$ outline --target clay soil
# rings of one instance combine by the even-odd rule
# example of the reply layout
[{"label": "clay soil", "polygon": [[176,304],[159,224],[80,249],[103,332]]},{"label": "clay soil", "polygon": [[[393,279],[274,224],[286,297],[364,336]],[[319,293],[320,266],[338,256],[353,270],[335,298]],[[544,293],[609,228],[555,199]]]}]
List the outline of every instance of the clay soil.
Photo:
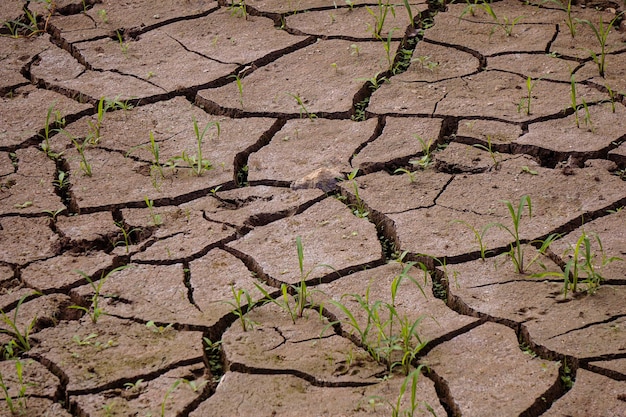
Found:
[{"label": "clay soil", "polygon": [[[355,416],[382,415],[497,416],[626,416],[626,225],[626,32],[619,16],[606,37],[605,56],[592,27],[604,31],[625,5],[621,2],[574,3],[570,13],[557,2],[499,1],[487,6],[416,1],[386,5],[377,1],[283,0],[212,1],[206,0],[97,0],[13,1],[0,3],[0,187],[0,414],[33,416]],[[547,250],[541,242],[556,237]]]}]

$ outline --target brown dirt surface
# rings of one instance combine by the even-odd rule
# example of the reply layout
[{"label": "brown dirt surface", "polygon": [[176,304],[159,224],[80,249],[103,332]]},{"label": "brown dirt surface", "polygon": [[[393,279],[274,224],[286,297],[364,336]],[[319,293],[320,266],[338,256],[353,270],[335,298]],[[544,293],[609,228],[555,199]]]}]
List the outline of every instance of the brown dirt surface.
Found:
[{"label": "brown dirt surface", "polygon": [[9,416],[109,417],[114,416],[202,417],[207,416],[626,416],[626,28],[623,2],[501,0],[486,2],[323,0],[14,0],[0,2],[0,415]]}]

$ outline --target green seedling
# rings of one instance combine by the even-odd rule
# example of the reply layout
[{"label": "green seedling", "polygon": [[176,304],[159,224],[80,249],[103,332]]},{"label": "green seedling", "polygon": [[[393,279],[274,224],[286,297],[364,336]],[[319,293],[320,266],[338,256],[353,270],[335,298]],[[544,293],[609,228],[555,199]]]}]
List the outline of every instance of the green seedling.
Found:
[{"label": "green seedling", "polygon": [[49,215],[54,223],[55,220],[56,221],[57,216],[61,213],[67,209],[64,207],[56,210],[45,210],[43,211],[44,213]]},{"label": "green seedling", "polygon": [[611,105],[612,113],[615,113],[616,109],[615,105],[616,97],[616,92],[613,91],[607,83],[605,86],[605,87],[609,95]]},{"label": "green seedling", "polygon": [[369,86],[370,90],[375,91],[384,83],[388,81],[386,77],[380,75],[380,72],[377,72],[373,77],[369,78],[357,78],[356,81],[365,82],[369,83]]},{"label": "green seedling", "polygon": [[524,173],[526,173],[532,175],[538,175],[538,171],[534,170],[527,166],[522,166],[521,168],[521,172]]},{"label": "green seedling", "polygon": [[58,173],[57,178],[52,181],[54,187],[58,188],[59,190],[63,191],[69,188],[70,184],[69,179],[69,177],[67,173],[63,171],[58,171]]},{"label": "green seedling", "polygon": [[[271,302],[277,305],[289,314],[292,320],[294,325],[297,318],[302,318],[304,314],[304,310],[313,305],[311,298],[315,291],[308,290],[307,281],[311,273],[316,269],[322,267],[329,268],[334,270],[331,266],[324,264],[319,264],[305,272],[304,267],[304,249],[300,236],[296,236],[296,245],[300,277],[298,285],[292,285],[282,284],[280,289],[282,298],[274,299],[270,295],[266,290],[257,284],[255,284],[259,290],[263,293],[266,302]],[[292,308],[290,301],[290,292],[294,293],[295,304]]]},{"label": "green seedling", "polygon": [[46,118],[43,135],[40,135],[43,140],[41,144],[41,148],[46,154],[49,157],[56,160],[62,153],[57,154],[52,152],[49,140],[52,133],[58,132],[65,124],[65,119],[61,117],[59,110],[55,111],[54,108],[55,104],[52,104],[47,110]]},{"label": "green seedling", "polygon": [[194,380],[190,380],[184,379],[181,381],[190,388],[194,393],[197,392],[207,385],[208,381],[203,381],[199,383]]},{"label": "green seedling", "polygon": [[162,224],[163,222],[162,217],[161,215],[154,212],[154,204],[153,200],[149,200],[147,196],[143,198],[146,203],[146,205],[149,210],[150,216],[152,223],[154,226],[158,226]]},{"label": "green seedling", "polygon": [[611,28],[616,22],[622,18],[623,12],[618,14],[607,24],[604,23],[601,16],[597,26],[588,20],[584,19],[575,19],[577,23],[581,23],[586,25],[591,28],[600,45],[601,50],[599,56],[593,51],[589,51],[591,57],[598,67],[600,77],[605,77],[605,68],[606,70],[605,60],[607,52],[606,44],[608,35],[610,32]]},{"label": "green seedling", "polygon": [[455,220],[451,223],[458,223],[462,224],[466,226],[473,232],[475,241],[478,243],[480,251],[480,256],[483,261],[486,259],[487,252],[486,247],[484,240],[485,235],[491,226],[491,224],[488,224],[479,230],[467,222],[462,220]]},{"label": "green seedling", "polygon": [[123,222],[115,222],[115,226],[119,229],[122,235],[122,239],[114,244],[114,246],[124,245],[126,249],[126,253],[129,253],[129,249],[131,244],[131,235],[134,233],[142,231],[138,228],[133,228],[129,230],[126,227]]},{"label": "green seedling", "polygon": [[[420,402],[417,397],[417,386],[420,374],[425,365],[419,365],[418,367],[405,377],[402,384],[397,398],[396,399],[395,403],[388,400],[383,397],[377,396],[370,397],[369,402],[372,406],[379,404],[385,403],[391,407],[392,410],[391,417],[412,417],[417,415],[418,409]],[[410,394],[410,400],[407,408],[402,408],[402,401],[408,391]],[[424,402],[423,404],[426,409],[431,415],[436,417],[434,410],[431,406]]]},{"label": "green seedling", "polygon": [[102,22],[106,24],[109,22],[108,19],[107,11],[104,9],[99,9],[97,13],[98,17],[102,20]]},{"label": "green seedling", "polygon": [[575,115],[575,121],[576,125],[578,128],[580,127],[578,113],[577,97],[575,76],[572,72],[570,79],[570,87],[571,85],[570,91],[571,105]]},{"label": "green seedling", "polygon": [[87,280],[94,292],[91,298],[91,303],[89,307],[85,307],[77,305],[73,305],[68,308],[70,308],[82,311],[88,315],[94,324],[96,324],[99,318],[106,313],[100,305],[100,299],[102,287],[111,275],[117,272],[132,267],[129,265],[125,265],[113,269],[107,273],[102,272],[100,279],[97,283],[92,280],[91,277],[81,270],[76,270],[77,273]]},{"label": "green seedling", "polygon": [[99,335],[95,333],[90,333],[90,334],[81,339],[80,336],[76,335],[73,336],[72,339],[78,346],[84,346],[91,345],[92,343],[92,339],[95,339]]},{"label": "green seedling", "polygon": [[309,119],[310,121],[314,121],[313,120],[318,117],[313,113],[309,112],[305,105],[306,101],[306,100],[301,98],[299,94],[285,93],[289,96],[295,99],[298,106],[299,106],[299,110],[300,118],[302,119],[305,114]]},{"label": "green seedling", "polygon": [[203,341],[205,346],[205,349],[207,360],[211,373],[215,379],[219,379],[224,373],[222,361],[222,352],[221,348],[222,340],[213,342],[207,337],[203,337]]},{"label": "green seedling", "polygon": [[27,201],[25,202],[20,204],[20,203],[15,204],[14,207],[18,209],[24,209],[32,206],[33,204],[33,202],[31,201]]},{"label": "green seedling", "polygon": [[139,378],[136,382],[132,383],[133,382],[128,382],[124,384],[125,390],[130,391],[136,392],[140,392],[144,389],[142,385],[144,380]]},{"label": "green seedling", "polygon": [[490,157],[494,164],[494,169],[498,170],[500,165],[499,165],[502,160],[501,154],[496,150],[494,150],[492,144],[491,137],[489,134],[487,137],[487,146],[480,144],[474,144],[473,146],[477,148],[488,152]]},{"label": "green seedling", "polygon": [[150,174],[152,181],[153,187],[158,191],[160,190],[161,182],[165,177],[162,164],[160,160],[160,148],[159,143],[155,139],[154,134],[151,130],[149,133],[149,146],[145,145],[139,145],[130,149],[126,154],[126,158],[127,157],[138,148],[143,148],[147,149],[152,154],[153,158],[150,167]]},{"label": "green seedling", "polygon": [[171,323],[166,326],[157,325],[154,321],[151,320],[146,323],[146,327],[152,331],[153,333],[157,333],[161,335],[165,333],[173,327],[173,324]]},{"label": "green seedling", "polygon": [[408,169],[404,168],[399,168],[394,171],[394,174],[403,173],[407,175],[409,179],[409,183],[415,183],[416,171],[413,171],[413,172]]},{"label": "green seedling", "polygon": [[594,128],[591,120],[591,116],[588,105],[587,104],[584,98],[582,100],[582,105],[585,111],[584,120],[586,126],[588,126],[590,131],[594,133]]},{"label": "green seedling", "polygon": [[[533,275],[537,277],[555,276],[563,279],[564,283],[563,290],[564,298],[567,298],[567,294],[570,290],[577,294],[579,282],[583,282],[587,293],[592,294],[596,292],[600,286],[604,278],[600,271],[603,268],[616,261],[622,261],[622,258],[606,255],[599,235],[595,234],[588,234],[583,230],[576,243],[565,251],[563,257],[570,257],[569,261],[565,263],[562,271],[556,272],[545,272]],[[594,243],[598,246],[596,252],[591,248]]]},{"label": "green seedling", "polygon": [[526,115],[531,115],[531,108],[532,92],[537,82],[541,79],[537,79],[534,83],[529,75],[526,80],[526,89],[527,93],[526,97],[521,99],[517,107],[518,113],[522,111],[520,110],[525,107],[525,111]]},{"label": "green seedling", "polygon": [[91,177],[93,173],[92,174],[92,169],[91,165],[88,161],[85,154],[85,147],[89,144],[86,140],[81,142],[78,140],[72,138],[72,142],[80,156],[80,168],[84,175]]},{"label": "green seedling", "polygon": [[415,26],[414,18],[411,6],[410,5],[408,0],[403,0],[403,4],[404,4],[406,10],[409,17],[410,25],[413,29]]},{"label": "green seedling", "polygon": [[2,390],[3,398],[8,408],[12,415],[22,415],[26,414],[27,406],[27,397],[26,393],[29,387],[35,385],[34,383],[29,383],[24,381],[24,362],[18,359],[14,361],[17,379],[17,398],[15,400],[9,392],[10,387],[4,381],[2,373],[0,371],[0,389]]},{"label": "green seedling", "polygon": [[369,30],[371,31],[374,38],[381,40],[381,33],[384,26],[385,21],[390,10],[395,19],[395,9],[394,5],[390,5],[388,0],[383,4],[382,0],[378,0],[378,4],[376,12],[368,6],[364,6],[368,12],[374,19],[374,25],[368,25]]},{"label": "green seedling", "polygon": [[[232,301],[223,301],[234,308],[232,312],[239,320],[243,331],[245,332],[249,329],[253,329],[257,323],[246,317],[246,313],[256,305],[256,301],[254,301],[246,289],[241,289],[235,290],[234,285],[231,285],[231,290],[234,300]],[[245,305],[243,302],[245,298]],[[259,285],[258,288],[262,288]]]},{"label": "green seedling", "polygon": [[360,218],[367,218],[369,215],[369,211],[367,211],[364,203],[361,199],[359,193],[359,187],[358,183],[355,178],[358,173],[359,169],[355,168],[347,177],[347,181],[350,181],[354,193],[355,203],[352,210],[354,215]]},{"label": "green seedling", "polygon": [[90,131],[87,137],[86,142],[92,145],[98,144],[101,137],[101,129],[105,113],[107,109],[105,106],[106,97],[101,97],[97,104],[96,122],[95,123],[90,120],[87,121]]},{"label": "green seedling", "polygon": [[116,31],[116,37],[119,44],[121,50],[124,55],[127,56],[129,44],[128,42],[124,42],[124,39],[122,34],[120,31]]},{"label": "green seedling", "polygon": [[183,379],[177,379],[168,389],[165,395],[161,405],[161,417],[165,417],[165,411],[166,403],[168,399],[171,395],[178,387],[183,381]]},{"label": "green seedling", "polygon": [[123,100],[125,101],[120,100],[120,96],[119,95],[111,99],[105,98],[104,112],[108,111],[109,109],[116,110],[118,109],[126,111],[133,109],[133,105],[130,100]]},{"label": "green seedling", "polygon": [[513,223],[513,227],[512,229],[500,223],[493,223],[489,225],[489,229],[494,226],[506,231],[513,237],[515,243],[511,243],[510,248],[509,255],[514,264],[517,273],[525,274],[524,253],[519,234],[519,228],[525,205],[528,207],[528,217],[532,219],[532,206],[530,197],[527,194],[521,197],[518,207],[516,211],[510,201],[504,201],[509,211]]},{"label": "green seedling", "polygon": [[477,7],[479,6],[478,4],[478,0],[473,0],[473,2],[470,2],[470,0],[465,0],[467,4],[463,10],[459,17],[459,23],[463,18],[464,16],[468,14],[472,16],[475,16]]},{"label": "green seedling", "polygon": [[230,78],[234,78],[238,89],[239,97],[239,102],[243,111],[244,108],[243,93],[243,88],[242,81],[244,77],[245,76],[241,76],[238,74],[234,74],[227,77]]},{"label": "green seedling", "polygon": [[360,56],[360,47],[356,44],[352,44],[350,45],[351,55],[354,56]]},{"label": "green seedling", "polygon": [[414,134],[413,136],[420,142],[422,149],[422,156],[418,159],[408,161],[412,165],[419,168],[424,169],[428,168],[432,164],[432,160],[431,151],[434,140],[432,138],[427,142],[423,141],[425,140],[419,136]]},{"label": "green seedling", "polygon": [[389,31],[389,32],[386,39],[381,39],[382,41],[383,47],[385,50],[389,70],[396,70],[393,68],[393,64],[395,56],[392,50],[392,46],[391,44],[392,40],[392,36],[393,32],[398,28],[394,28]]},{"label": "green seedling", "polygon": [[13,316],[11,317],[2,310],[0,310],[0,318],[7,328],[0,328],[0,332],[7,335],[12,338],[10,342],[2,348],[2,352],[5,359],[10,358],[18,354],[29,351],[31,349],[30,340],[30,335],[37,321],[36,315],[23,329],[18,328],[18,316],[19,310],[22,304],[28,296],[24,295],[19,300],[13,312]]},{"label": "green seedling", "polygon": [[196,142],[197,146],[195,155],[189,155],[184,150],[181,156],[174,157],[169,160],[168,164],[175,167],[177,161],[184,161],[191,170],[193,174],[199,177],[206,171],[213,169],[213,166],[209,159],[203,159],[202,146],[206,134],[209,128],[215,126],[217,130],[217,139],[220,136],[221,130],[219,122],[208,122],[201,133],[196,119],[193,116],[193,127],[196,138]]},{"label": "green seedling", "polygon": [[245,0],[237,0],[235,3],[234,1],[228,6],[228,10],[230,10],[231,14],[231,16],[235,16],[239,18],[244,17],[242,18],[247,19],[248,14],[247,11],[247,7],[245,3]]},{"label": "green seedling", "polygon": [[517,23],[525,17],[523,16],[519,16],[511,20],[506,16],[501,20],[495,13],[490,4],[487,0],[483,0],[483,3],[479,5],[493,20],[495,23],[490,33],[490,37],[494,33],[496,28],[499,27],[502,29],[507,37],[511,36],[514,28]]},{"label": "green seedling", "polygon": [[566,12],[566,24],[570,32],[572,39],[575,38],[576,32],[576,28],[577,24],[576,19],[573,19],[572,16],[571,10],[572,4],[572,0],[567,0],[567,4],[562,4]]},{"label": "green seedling", "polygon": [[438,62],[431,61],[431,57],[426,55],[422,55],[411,59],[410,62],[418,62],[420,65],[422,69],[426,69],[432,72],[439,66]]},{"label": "green seedling", "polygon": [[350,0],[345,0],[346,5],[348,5],[350,11],[352,11],[354,7],[354,1]]}]

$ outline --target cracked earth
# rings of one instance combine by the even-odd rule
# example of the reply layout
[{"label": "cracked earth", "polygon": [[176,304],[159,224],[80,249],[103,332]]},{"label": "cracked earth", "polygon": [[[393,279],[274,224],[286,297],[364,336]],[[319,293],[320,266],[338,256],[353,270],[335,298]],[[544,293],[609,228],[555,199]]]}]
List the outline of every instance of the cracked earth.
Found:
[{"label": "cracked earth", "polygon": [[[13,1],[0,4],[0,33],[0,204],[1,414],[35,416],[321,416],[394,415],[479,416],[626,416],[626,263],[626,97],[626,37],[619,13],[624,5],[606,1],[568,6],[553,2],[530,4],[509,0],[486,5],[326,0],[250,0],[238,2],[198,0],[134,1],[87,0]],[[607,35],[604,56],[594,28]]]}]

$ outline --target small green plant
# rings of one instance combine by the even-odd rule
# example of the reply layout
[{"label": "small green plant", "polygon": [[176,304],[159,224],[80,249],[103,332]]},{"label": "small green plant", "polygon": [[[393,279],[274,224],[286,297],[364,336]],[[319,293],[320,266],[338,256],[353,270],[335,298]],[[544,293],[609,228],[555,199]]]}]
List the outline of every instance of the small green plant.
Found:
[{"label": "small green plant", "polygon": [[527,166],[522,166],[521,168],[521,172],[524,173],[526,173],[530,175],[538,175],[538,171],[534,170]]},{"label": "small green plant", "polygon": [[572,19],[571,9],[572,5],[572,0],[567,0],[567,5],[563,4],[564,8],[566,12],[566,24],[570,32],[572,39],[575,38],[576,32],[576,26],[577,24],[576,19]]},{"label": "small green plant", "polygon": [[525,17],[523,16],[519,16],[511,20],[506,16],[501,20],[496,14],[487,0],[483,0],[483,3],[479,5],[493,20],[495,23],[490,33],[490,37],[494,33],[497,27],[500,27],[504,32],[507,37],[511,36],[514,28],[517,23]]},{"label": "small green plant", "polygon": [[107,12],[105,9],[99,9],[97,13],[98,17],[103,21],[101,22],[105,23],[105,24],[109,22]]},{"label": "small green plant", "polygon": [[159,325],[155,324],[155,322],[151,320],[146,323],[146,327],[152,331],[154,333],[161,335],[165,334],[168,331],[173,328],[173,324],[171,323],[166,326]]},{"label": "small green plant", "polygon": [[360,56],[360,47],[356,44],[352,44],[350,45],[351,55],[354,56]]},{"label": "small green plant", "polygon": [[585,112],[584,119],[585,125],[588,126],[590,131],[594,132],[593,122],[592,124],[591,116],[588,105],[583,97],[582,101],[582,105]]},{"label": "small green plant", "polygon": [[45,152],[47,156],[53,159],[57,159],[61,154],[57,154],[52,152],[49,140],[52,133],[57,132],[65,125],[65,119],[63,118],[58,110],[56,112],[54,109],[55,104],[53,103],[47,110],[46,118],[43,135],[40,135],[43,140],[41,144],[41,149]]},{"label": "small green plant", "polygon": [[[405,375],[410,374],[410,367],[420,351],[426,346],[427,342],[420,337],[418,330],[418,326],[425,317],[423,315],[414,320],[410,319],[405,315],[399,315],[396,304],[396,298],[401,284],[404,280],[408,280],[415,284],[424,295],[423,288],[416,279],[409,275],[409,270],[417,264],[413,262],[403,263],[406,252],[397,260],[403,267],[402,272],[393,278],[390,288],[391,302],[375,301],[370,301],[370,285],[366,288],[365,297],[358,294],[344,294],[340,301],[330,300],[331,304],[337,307],[346,316],[343,321],[330,324],[326,327],[338,324],[348,327],[357,333],[360,343],[376,361],[387,366],[387,370],[390,374],[396,367],[400,367]],[[365,324],[359,323],[355,315],[342,301],[349,297],[356,301],[360,310],[367,314],[367,320]],[[424,280],[427,280],[428,270],[424,264],[418,264],[424,273]]]},{"label": "small green plant", "polygon": [[[247,312],[256,305],[256,301],[254,301],[249,293],[246,289],[241,289],[235,290],[234,285],[231,285],[231,291],[233,295],[233,301],[223,301],[234,308],[232,312],[239,320],[243,331],[245,332],[249,329],[252,329],[257,323],[245,316]],[[245,305],[243,302],[245,299]]]},{"label": "small green plant", "polygon": [[85,141],[92,145],[98,144],[101,137],[101,130],[103,121],[107,108],[105,105],[106,97],[101,97],[97,104],[96,111],[96,121],[95,123],[90,120],[87,121],[90,131]]},{"label": "small green plant", "polygon": [[359,187],[358,183],[355,178],[358,173],[359,169],[355,168],[347,177],[347,181],[350,181],[354,193],[355,203],[353,209],[353,214],[360,218],[367,218],[369,215],[369,211],[366,210],[364,202],[361,199],[359,193]]},{"label": "small green plant", "polygon": [[605,87],[609,95],[611,105],[612,113],[615,113],[616,109],[615,105],[616,97],[617,96],[616,92],[612,90],[608,84],[606,84]]},{"label": "small green plant", "polygon": [[494,169],[498,170],[502,159],[501,155],[498,151],[493,149],[492,141],[490,135],[487,135],[487,145],[479,144],[472,145],[477,148],[488,152],[490,157],[494,164]]},{"label": "small green plant", "polygon": [[584,19],[575,19],[577,23],[581,23],[586,25],[591,28],[599,43],[601,49],[599,57],[594,51],[589,51],[591,57],[598,67],[600,77],[605,77],[606,64],[605,60],[607,52],[606,44],[608,35],[613,25],[622,18],[623,13],[619,13],[607,24],[604,23],[601,16],[597,26],[588,20]]},{"label": "small green plant", "polygon": [[21,306],[28,296],[24,295],[19,300],[13,312],[13,316],[11,317],[2,310],[0,310],[0,318],[2,321],[8,328],[0,328],[0,332],[5,334],[12,338],[10,342],[2,348],[2,357],[6,358],[10,358],[18,354],[29,351],[31,349],[30,340],[30,335],[37,321],[36,315],[23,329],[18,328],[18,314]]},{"label": "small green plant", "polygon": [[[554,272],[543,272],[532,276],[541,277],[553,276],[562,278],[564,282],[563,290],[564,298],[567,298],[567,294],[570,290],[575,294],[578,290],[579,281],[585,283],[585,291],[590,294],[595,293],[600,286],[604,278],[600,270],[615,261],[623,261],[618,257],[606,255],[600,237],[596,234],[588,234],[583,230],[576,243],[565,251],[563,257],[570,257],[569,261],[565,263],[562,271]],[[594,251],[592,247],[595,242],[598,249]]]},{"label": "small green plant", "polygon": [[70,186],[69,177],[67,173],[63,171],[58,171],[58,173],[57,178],[52,181],[54,187],[58,188],[61,191],[67,190]]},{"label": "small green plant", "polygon": [[245,0],[238,0],[235,2],[234,0],[228,7],[231,13],[231,16],[235,16],[239,18],[244,17],[242,18],[247,19],[248,14],[247,11],[247,7],[245,3]]},{"label": "small green plant", "polygon": [[124,55],[127,56],[129,45],[129,43],[124,41],[124,38],[122,34],[118,29],[115,33],[116,33],[116,37],[121,50]]},{"label": "small green plant", "polygon": [[129,253],[131,242],[131,235],[136,232],[138,232],[141,230],[138,228],[133,228],[129,230],[123,222],[114,222],[115,226],[119,229],[122,236],[122,240],[115,242],[114,246],[124,245],[126,249],[126,253]]},{"label": "small green plant", "polygon": [[91,333],[83,338],[82,339],[79,335],[75,335],[72,337],[72,341],[73,341],[79,346],[84,346],[91,345],[93,341],[97,336],[98,338],[98,334],[94,333]]},{"label": "small green plant", "polygon": [[125,389],[128,391],[138,392],[142,391],[143,387],[142,385],[144,380],[143,379],[139,379],[133,383],[132,382],[128,382],[124,384]]},{"label": "small green plant", "polygon": [[393,68],[393,66],[395,55],[394,53],[393,53],[391,41],[392,43],[392,36],[393,32],[398,28],[394,28],[389,31],[389,32],[386,39],[381,39],[382,41],[383,47],[385,51],[388,64],[388,69],[393,71],[395,74],[395,68]]},{"label": "small green plant", "polygon": [[102,272],[100,279],[97,283],[92,280],[91,277],[81,270],[76,270],[77,273],[87,280],[94,292],[91,298],[91,303],[89,307],[85,307],[77,305],[70,306],[70,308],[82,311],[88,315],[94,324],[96,323],[101,316],[107,314],[100,305],[100,300],[102,287],[111,275],[117,272],[132,267],[129,265],[124,265],[113,269],[107,273]]},{"label": "small green plant", "polygon": [[301,98],[299,94],[285,93],[289,96],[295,99],[298,106],[299,106],[299,110],[300,118],[303,118],[304,115],[309,118],[310,121],[314,121],[313,120],[318,117],[313,113],[309,112],[305,105],[306,101],[306,99]]},{"label": "small green plant", "polygon": [[[388,400],[383,397],[377,396],[370,397],[369,402],[374,408],[377,404],[386,403],[391,407],[392,410],[391,417],[412,417],[417,415],[416,413],[420,403],[417,397],[417,385],[420,374],[425,365],[420,365],[409,374],[405,376],[395,403]],[[410,400],[407,408],[402,408],[402,401],[408,391],[410,394]],[[431,414],[431,415],[436,417],[434,410],[431,406],[424,402],[424,406]]]},{"label": "small green plant", "polygon": [[415,182],[416,172],[414,171],[410,171],[409,169],[403,168],[399,168],[394,171],[394,174],[403,173],[407,175],[409,179],[409,183],[413,183]]},{"label": "small green plant", "polygon": [[380,72],[376,72],[371,78],[357,78],[356,81],[364,82],[368,82],[370,90],[375,91],[384,83],[388,81],[386,77],[380,75]]},{"label": "small green plant", "polygon": [[577,125],[578,129],[580,126],[578,112],[577,95],[576,90],[576,86],[575,75],[572,73],[570,77],[570,96],[572,109],[574,110],[576,127]]},{"label": "small green plant", "polygon": [[431,151],[434,140],[432,138],[427,142],[421,137],[418,135],[412,135],[420,142],[422,149],[422,156],[418,159],[410,160],[409,163],[414,166],[422,169],[426,169],[432,164],[432,160]]},{"label": "small green plant", "polygon": [[196,138],[196,142],[197,146],[195,155],[189,155],[185,151],[179,156],[171,158],[168,162],[168,164],[175,167],[177,161],[184,161],[191,170],[193,174],[199,177],[206,171],[213,169],[213,166],[210,160],[203,158],[202,145],[206,134],[209,128],[215,126],[217,131],[217,138],[219,138],[221,131],[220,122],[208,122],[201,133],[196,119],[193,116],[193,127]]},{"label": "small green plant", "polygon": [[[289,286],[286,284],[281,284],[281,292],[282,298],[274,299],[270,295],[266,290],[257,284],[255,284],[259,290],[263,293],[266,302],[271,302],[277,305],[289,314],[294,324],[297,318],[302,318],[304,314],[304,310],[312,305],[311,298],[313,291],[309,290],[306,282],[311,273],[317,268],[322,267],[333,269],[331,266],[324,264],[318,264],[311,269],[305,272],[304,267],[304,249],[300,236],[296,236],[296,245],[300,275],[299,284]],[[294,295],[295,305],[292,307],[290,303],[290,290]]]},{"label": "small green plant", "polygon": [[522,111],[520,110],[525,107],[525,111],[526,115],[531,115],[531,108],[532,92],[537,82],[541,79],[538,79],[533,82],[531,77],[529,75],[526,80],[526,89],[527,93],[526,97],[522,98],[518,104],[518,113]]},{"label": "small green plant", "polygon": [[239,74],[234,74],[228,77],[229,78],[234,78],[238,89],[239,97],[239,102],[243,111],[244,108],[243,93],[243,86],[242,81],[244,77]]},{"label": "small green plant", "polygon": [[354,7],[354,1],[350,0],[345,0],[346,5],[348,5],[350,11],[352,11]]},{"label": "small green plant", "polygon": [[211,373],[215,379],[219,379],[224,373],[222,361],[222,352],[221,348],[222,340],[213,342],[207,337],[203,337],[203,341],[205,346],[205,350],[208,363]]},{"label": "small green plant", "polygon": [[509,211],[513,223],[513,227],[512,229],[500,223],[493,223],[489,225],[489,228],[494,226],[506,231],[513,237],[514,241],[510,246],[510,250],[508,254],[513,262],[517,273],[521,274],[525,273],[524,256],[524,251],[520,240],[519,229],[524,208],[526,205],[528,208],[528,214],[529,218],[532,218],[532,206],[530,197],[527,194],[521,197],[517,210],[515,209],[510,201],[504,201]]},{"label": "small green plant", "polygon": [[162,224],[163,222],[162,217],[161,215],[154,212],[154,204],[153,200],[149,200],[147,196],[143,198],[146,203],[146,205],[149,210],[150,216],[152,223],[154,226],[158,226]]},{"label": "small green plant", "polygon": [[18,359],[14,361],[17,379],[17,399],[14,399],[9,392],[10,387],[4,381],[2,373],[0,371],[0,389],[2,390],[3,398],[8,408],[12,415],[22,415],[26,414],[28,397],[26,393],[29,387],[35,385],[34,383],[25,382],[24,375],[24,367],[25,363]]},{"label": "small green plant", "polygon": [[371,31],[373,36],[377,39],[381,39],[381,33],[388,14],[390,11],[395,19],[395,6],[390,4],[389,5],[389,0],[386,0],[384,4],[382,0],[378,0],[378,5],[376,11],[372,10],[369,6],[364,6],[368,12],[374,19],[374,25],[368,25],[369,30]]},{"label": "small green plant", "polygon": [[56,217],[61,213],[67,209],[64,207],[56,210],[44,210],[43,212],[51,217],[52,221],[56,221]]},{"label": "small green plant", "polygon": [[79,166],[84,175],[91,177],[93,173],[92,174],[92,169],[91,165],[88,161],[85,154],[85,147],[89,144],[86,140],[82,142],[76,139],[72,138],[72,142],[80,156],[80,161]]},{"label": "small green plant", "polygon": [[479,230],[467,222],[462,220],[454,220],[453,223],[458,223],[462,224],[466,226],[473,232],[475,241],[478,243],[480,251],[480,256],[483,261],[485,260],[487,252],[485,243],[484,242],[484,238],[486,233],[493,224],[488,224],[483,227]]},{"label": "small green plant", "polygon": [[403,0],[403,3],[407,12],[407,13],[409,17],[410,25],[413,29],[415,26],[415,24],[412,9],[410,5],[408,0]]},{"label": "small green plant", "polygon": [[423,69],[426,69],[432,72],[439,66],[438,62],[431,61],[431,57],[427,55],[422,55],[411,59],[410,62],[417,62],[421,65],[419,66]]},{"label": "small green plant", "polygon": [[161,417],[164,417],[165,415],[166,402],[171,395],[178,387],[183,381],[183,379],[177,379],[168,389],[165,394],[163,400],[161,404]]}]

